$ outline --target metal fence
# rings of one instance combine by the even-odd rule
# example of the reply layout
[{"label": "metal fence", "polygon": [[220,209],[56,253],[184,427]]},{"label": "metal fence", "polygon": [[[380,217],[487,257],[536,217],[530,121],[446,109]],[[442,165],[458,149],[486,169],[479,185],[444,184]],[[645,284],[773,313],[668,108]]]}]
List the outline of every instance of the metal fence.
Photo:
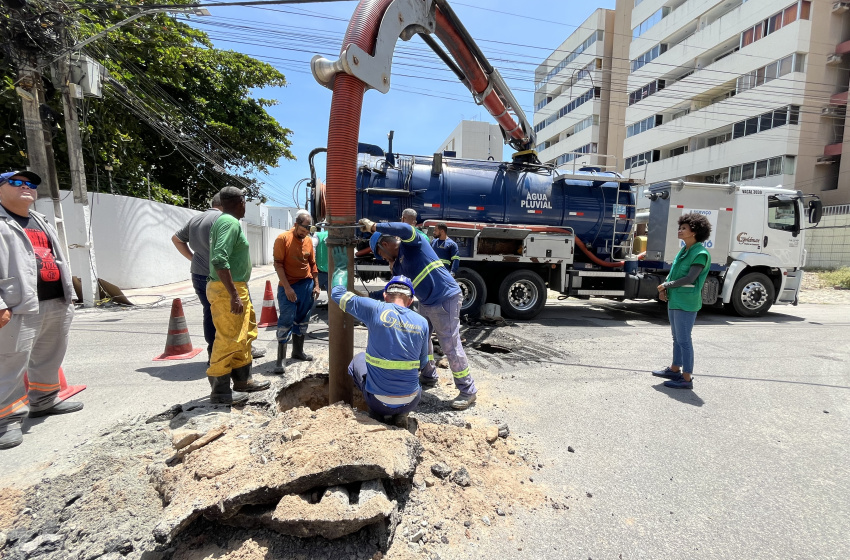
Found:
[{"label": "metal fence", "polygon": [[826,268],[831,269],[850,266],[850,204],[824,207],[823,217],[817,227],[806,232],[807,268]]}]

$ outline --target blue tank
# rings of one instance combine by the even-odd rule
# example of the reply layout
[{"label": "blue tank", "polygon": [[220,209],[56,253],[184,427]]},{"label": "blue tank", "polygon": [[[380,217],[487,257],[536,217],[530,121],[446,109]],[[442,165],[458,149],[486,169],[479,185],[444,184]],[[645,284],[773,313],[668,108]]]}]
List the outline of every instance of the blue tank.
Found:
[{"label": "blue tank", "polygon": [[432,174],[433,156],[396,156],[394,169],[377,159],[365,158],[367,165],[361,166],[357,181],[357,215],[377,221],[398,221],[403,209],[410,207],[418,212],[420,222],[427,220],[480,223],[571,227],[585,244],[594,246],[599,254],[612,238],[615,226],[618,234],[616,243],[624,242],[635,217],[634,195],[629,185],[609,181],[617,174],[587,169],[574,174],[587,175],[587,180],[567,179],[550,167],[499,162],[443,158],[441,172]]}]

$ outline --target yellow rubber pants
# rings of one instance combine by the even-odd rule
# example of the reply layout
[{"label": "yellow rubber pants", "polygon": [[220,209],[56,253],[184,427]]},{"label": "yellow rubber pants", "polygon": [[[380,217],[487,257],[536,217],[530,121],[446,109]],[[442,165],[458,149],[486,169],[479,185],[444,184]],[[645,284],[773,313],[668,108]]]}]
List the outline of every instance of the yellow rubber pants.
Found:
[{"label": "yellow rubber pants", "polygon": [[256,316],[250,299],[247,282],[235,282],[235,287],[244,307],[243,313],[238,315],[231,313],[230,295],[220,281],[209,281],[207,285],[207,297],[210,303],[211,313],[216,332],[213,348],[207,375],[213,377],[230,374],[232,370],[246,365],[252,362],[251,345],[258,335]]}]

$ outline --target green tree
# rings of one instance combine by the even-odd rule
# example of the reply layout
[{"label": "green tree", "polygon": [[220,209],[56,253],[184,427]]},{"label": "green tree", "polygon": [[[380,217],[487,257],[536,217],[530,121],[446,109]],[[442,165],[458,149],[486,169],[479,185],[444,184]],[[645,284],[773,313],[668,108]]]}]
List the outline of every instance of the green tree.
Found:
[{"label": "green tree", "polygon": [[[251,198],[263,198],[257,183],[247,175],[276,166],[281,158],[292,159],[290,130],[280,125],[266,110],[277,101],[252,97],[255,89],[286,86],[285,76],[271,66],[240,53],[214,48],[206,33],[164,14],[141,17],[87,46],[84,52],[105,66],[111,75],[102,98],[85,98],[81,115],[87,174],[91,191],[97,181],[102,190],[107,188],[105,166],[111,165],[114,184],[122,194],[146,197],[148,176],[156,200],[184,205],[188,188],[193,207],[203,208],[209,198],[223,186],[233,185],[248,189]],[[23,129],[17,122],[21,116],[13,86],[16,74],[9,54],[4,53],[0,99],[0,123],[9,123],[0,160],[2,167],[20,166]],[[63,30],[71,36],[66,40],[70,45],[128,17],[133,11],[109,9],[90,9],[64,14]],[[66,166],[64,134],[57,134],[55,141],[61,182]],[[50,88],[50,105],[58,112],[61,106],[57,93]]]}]

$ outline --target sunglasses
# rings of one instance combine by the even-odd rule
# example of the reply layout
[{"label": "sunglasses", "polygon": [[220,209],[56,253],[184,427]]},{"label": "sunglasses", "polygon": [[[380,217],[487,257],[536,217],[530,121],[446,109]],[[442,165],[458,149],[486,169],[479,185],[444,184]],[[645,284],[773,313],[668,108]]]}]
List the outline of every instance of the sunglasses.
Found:
[{"label": "sunglasses", "polygon": [[23,180],[13,179],[6,182],[11,185],[16,187],[20,187],[25,186],[30,189],[37,189],[38,185],[32,182]]}]

